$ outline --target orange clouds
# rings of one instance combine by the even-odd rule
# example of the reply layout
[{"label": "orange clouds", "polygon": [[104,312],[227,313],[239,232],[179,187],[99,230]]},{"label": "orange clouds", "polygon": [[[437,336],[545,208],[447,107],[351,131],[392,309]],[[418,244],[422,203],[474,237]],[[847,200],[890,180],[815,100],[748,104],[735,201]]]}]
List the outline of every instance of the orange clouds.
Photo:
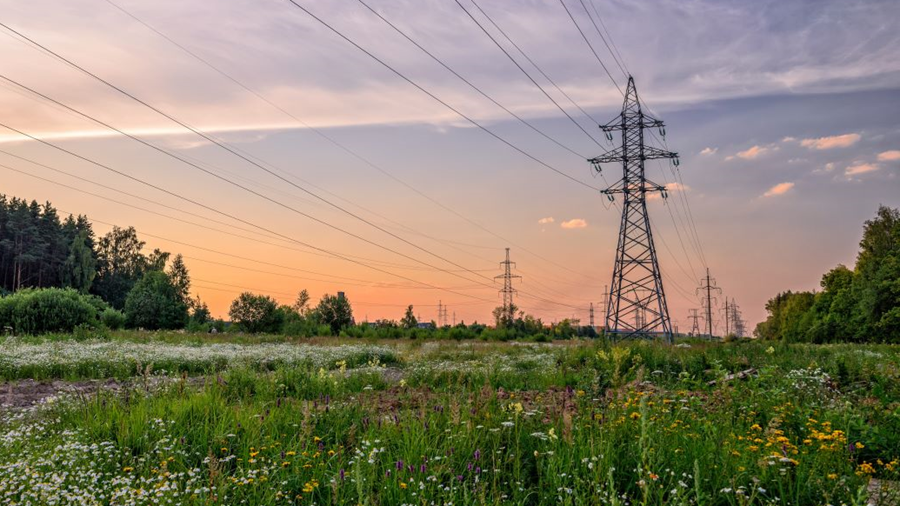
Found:
[{"label": "orange clouds", "polygon": [[876,164],[860,163],[849,167],[845,169],[845,176],[852,176],[876,171],[881,168]]},{"label": "orange clouds", "polygon": [[757,145],[755,145],[750,148],[744,151],[738,152],[736,156],[743,159],[754,159],[770,150],[769,148]]},{"label": "orange clouds", "polygon": [[546,217],[538,220],[538,224],[542,224],[541,225],[553,223],[555,221],[553,217]]},{"label": "orange clouds", "polygon": [[852,133],[853,134],[848,134],[807,139],[800,140],[800,145],[810,149],[821,150],[846,147],[856,144],[861,138],[860,134]]},{"label": "orange clouds", "polygon": [[586,220],[579,218],[575,218],[561,223],[560,226],[565,229],[577,229],[586,228],[587,224]]},{"label": "orange clouds", "polygon": [[880,153],[877,157],[879,161],[895,161],[900,160],[900,150],[891,150]]},{"label": "orange clouds", "polygon": [[763,194],[763,197],[770,197],[775,196],[782,195],[786,193],[792,189],[796,185],[792,182],[784,182],[775,185],[768,190]]}]

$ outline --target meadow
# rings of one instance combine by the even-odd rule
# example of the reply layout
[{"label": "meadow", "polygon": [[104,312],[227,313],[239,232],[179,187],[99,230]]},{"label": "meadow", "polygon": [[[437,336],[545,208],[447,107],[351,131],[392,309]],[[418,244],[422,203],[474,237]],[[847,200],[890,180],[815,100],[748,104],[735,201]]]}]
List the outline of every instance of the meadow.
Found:
[{"label": "meadow", "polygon": [[65,335],[8,339],[0,345],[0,376],[9,392],[25,377],[76,382],[114,377],[123,382],[122,389],[62,393],[25,408],[3,407],[0,416],[0,500],[5,504],[373,504],[607,504],[611,505],[896,504],[895,484],[900,476],[900,347],[888,345],[810,345],[744,341],[725,343],[684,342],[673,346],[646,342],[608,344],[600,340],[534,343],[428,341],[294,340],[285,338],[122,332],[103,340],[74,340]]}]

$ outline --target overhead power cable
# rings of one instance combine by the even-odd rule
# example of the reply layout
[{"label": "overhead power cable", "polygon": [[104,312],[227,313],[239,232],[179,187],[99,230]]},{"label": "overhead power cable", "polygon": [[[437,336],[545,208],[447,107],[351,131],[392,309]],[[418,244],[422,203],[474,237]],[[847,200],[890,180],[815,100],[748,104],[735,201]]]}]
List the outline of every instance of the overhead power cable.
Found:
[{"label": "overhead power cable", "polygon": [[[260,169],[340,211],[404,243],[463,270],[470,271],[466,267],[418,245],[362,217],[299,185],[240,153],[226,144],[187,124],[71,61],[21,33],[0,22],[1,26],[65,63],[162,116]],[[72,108],[60,102],[4,77],[5,79],[93,121],[202,171],[210,175],[316,222],[362,241],[413,261],[443,271],[441,268],[355,234],[262,194],[202,167],[159,147]],[[457,272],[444,271],[452,275],[471,281]],[[475,276],[483,278],[490,282],[494,281],[479,273],[471,271]]]},{"label": "overhead power cable", "polygon": [[[510,240],[437,200],[358,153],[320,129],[311,125],[215,65],[132,13],[110,0],[105,0],[110,4],[126,15],[158,35],[188,55],[241,88],[248,92],[305,128],[310,130],[348,154],[425,199],[466,222],[527,254],[556,267],[581,276],[582,274],[560,263],[553,261]],[[559,90],[577,107],[586,115],[588,114],[576,104],[557,86]],[[442,240],[446,242],[454,241]],[[475,247],[471,245],[464,246]]]},{"label": "overhead power cable", "polygon": [[588,46],[602,68],[621,94],[624,96],[624,93],[596,51],[593,46],[580,27],[566,4],[564,0],[560,0],[560,4],[562,5],[566,12],[585,42]]}]

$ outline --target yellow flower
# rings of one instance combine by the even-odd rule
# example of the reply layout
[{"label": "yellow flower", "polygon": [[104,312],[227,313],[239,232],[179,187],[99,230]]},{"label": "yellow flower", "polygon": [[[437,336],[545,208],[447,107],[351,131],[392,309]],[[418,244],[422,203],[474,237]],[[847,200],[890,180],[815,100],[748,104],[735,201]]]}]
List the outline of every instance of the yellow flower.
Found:
[{"label": "yellow flower", "polygon": [[399,485],[401,489],[407,489],[408,485],[404,482],[400,482]]},{"label": "yellow flower", "polygon": [[318,443],[319,442],[323,440],[320,437],[316,436],[314,438],[314,442]]},{"label": "yellow flower", "polygon": [[859,442],[856,443],[856,447],[857,449],[861,449],[865,448],[865,445],[863,443]]},{"label": "yellow flower", "polygon": [[638,412],[633,412],[629,415],[632,420],[637,419],[641,417],[640,413]]},{"label": "yellow flower", "polygon": [[286,452],[286,455],[291,456],[295,456],[296,454],[296,452],[294,451],[290,451]]},{"label": "yellow flower", "polygon": [[736,457],[741,455],[739,451],[735,450],[734,449],[731,453],[732,456],[736,456]]},{"label": "yellow flower", "polygon": [[762,430],[761,426],[758,424],[753,424],[750,428],[751,430],[760,431]]},{"label": "yellow flower", "polygon": [[870,463],[864,462],[857,467],[856,473],[858,476],[871,475],[875,473],[875,469]]},{"label": "yellow flower", "polygon": [[832,480],[836,480],[838,476],[836,473],[831,473],[829,474],[828,475],[828,479]]},{"label": "yellow flower", "polygon": [[123,468],[123,472],[130,472],[134,470],[134,468],[130,466],[128,466]]},{"label": "yellow flower", "polygon": [[285,461],[283,462],[282,463],[282,467],[287,467],[291,464],[290,463],[289,461]]}]

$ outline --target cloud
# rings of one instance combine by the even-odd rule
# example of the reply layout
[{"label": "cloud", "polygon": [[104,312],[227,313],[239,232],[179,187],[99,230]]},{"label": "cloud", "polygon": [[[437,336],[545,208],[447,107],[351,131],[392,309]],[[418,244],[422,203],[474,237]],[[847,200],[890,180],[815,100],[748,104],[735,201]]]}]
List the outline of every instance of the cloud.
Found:
[{"label": "cloud", "polygon": [[755,145],[750,148],[744,151],[738,152],[735,156],[745,159],[754,159],[770,150],[769,148],[761,146]]},{"label": "cloud", "polygon": [[860,134],[853,133],[849,134],[816,138],[804,139],[800,141],[801,146],[806,147],[810,149],[821,150],[845,147],[851,146],[857,143],[861,138]]},{"label": "cloud", "polygon": [[775,196],[782,195],[786,193],[792,189],[796,185],[792,182],[784,182],[775,185],[763,194],[763,197],[770,197]]},{"label": "cloud", "polygon": [[707,147],[700,151],[700,155],[710,155],[715,154],[718,150],[718,148],[714,147]]},{"label": "cloud", "polygon": [[787,143],[796,141],[796,138],[791,136],[787,136],[783,138],[781,142],[783,143]]},{"label": "cloud", "polygon": [[891,151],[886,151],[879,154],[877,158],[880,161],[895,161],[900,160],[900,150],[889,150]]},{"label": "cloud", "polygon": [[[678,182],[673,182],[665,185],[667,192],[671,194],[672,193],[680,191],[687,191],[691,189],[691,187],[687,185],[684,185]],[[657,192],[652,192],[647,194],[646,199],[649,200],[659,200],[662,198],[661,193]]]},{"label": "cloud", "polygon": [[555,221],[553,217],[546,217],[538,220],[538,224],[549,224],[554,222]]},{"label": "cloud", "polygon": [[845,168],[845,176],[852,176],[862,174],[879,170],[881,167],[876,164],[861,163]]},{"label": "cloud", "polygon": [[575,229],[586,228],[587,224],[586,220],[580,218],[576,218],[570,220],[561,222],[560,226],[565,229]]}]

